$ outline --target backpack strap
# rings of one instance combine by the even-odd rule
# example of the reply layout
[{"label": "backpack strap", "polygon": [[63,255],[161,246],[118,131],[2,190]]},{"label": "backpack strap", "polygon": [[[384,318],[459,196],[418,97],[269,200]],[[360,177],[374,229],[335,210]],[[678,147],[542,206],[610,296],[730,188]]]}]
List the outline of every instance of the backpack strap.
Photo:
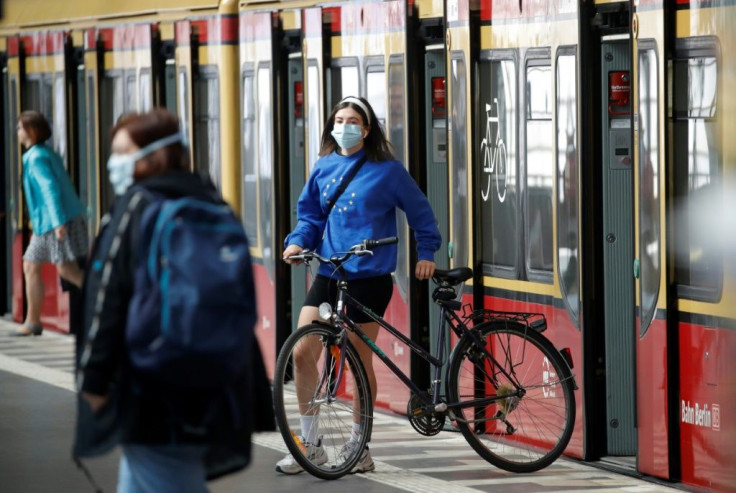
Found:
[{"label": "backpack strap", "polygon": [[354,167],[350,171],[346,177],[341,181],[337,189],[332,198],[327,201],[327,203],[330,208],[330,213],[340,197],[346,189],[349,184],[356,175],[363,165],[365,164],[367,157],[364,155]]}]

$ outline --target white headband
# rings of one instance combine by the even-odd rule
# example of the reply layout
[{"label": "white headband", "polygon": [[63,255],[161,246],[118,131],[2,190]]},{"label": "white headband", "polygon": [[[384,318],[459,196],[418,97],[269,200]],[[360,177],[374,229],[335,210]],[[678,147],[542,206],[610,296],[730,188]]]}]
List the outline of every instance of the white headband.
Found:
[{"label": "white headband", "polygon": [[352,103],[356,105],[362,109],[366,116],[367,120],[367,125],[371,125],[370,118],[370,114],[365,104],[359,99],[355,97],[349,96],[343,99],[339,104],[346,103]]}]

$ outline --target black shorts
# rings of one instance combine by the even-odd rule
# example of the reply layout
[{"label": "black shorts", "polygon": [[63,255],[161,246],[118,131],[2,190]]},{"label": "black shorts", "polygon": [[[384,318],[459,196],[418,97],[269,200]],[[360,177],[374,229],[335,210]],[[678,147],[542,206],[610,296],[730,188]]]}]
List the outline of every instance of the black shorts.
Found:
[{"label": "black shorts", "polygon": [[[391,274],[380,276],[348,281],[348,291],[350,295],[378,315],[383,316],[393,293],[393,283]],[[303,305],[317,307],[324,301],[334,305],[337,295],[337,280],[321,275],[316,275]],[[355,323],[364,323],[373,321],[369,316],[349,305],[348,314]]]}]

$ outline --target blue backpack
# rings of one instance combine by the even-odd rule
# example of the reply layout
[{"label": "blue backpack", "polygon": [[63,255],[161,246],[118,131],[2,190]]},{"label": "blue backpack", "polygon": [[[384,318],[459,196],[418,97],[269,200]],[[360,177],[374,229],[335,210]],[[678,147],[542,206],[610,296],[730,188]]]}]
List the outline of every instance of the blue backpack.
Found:
[{"label": "blue backpack", "polygon": [[150,382],[169,387],[199,389],[222,388],[243,374],[250,357],[255,338],[253,332],[256,315],[255,295],[248,244],[243,226],[226,204],[210,202],[190,197],[175,199],[155,199],[144,211],[141,219],[139,261],[135,272],[134,291],[129,307],[125,334],[129,358],[134,374]]}]

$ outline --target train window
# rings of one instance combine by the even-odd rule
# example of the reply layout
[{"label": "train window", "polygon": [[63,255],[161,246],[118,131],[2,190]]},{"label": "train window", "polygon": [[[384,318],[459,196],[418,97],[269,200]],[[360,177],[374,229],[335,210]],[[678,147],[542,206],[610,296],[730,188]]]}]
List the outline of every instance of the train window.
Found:
[{"label": "train window", "polygon": [[87,183],[88,195],[87,193],[88,228],[88,232],[91,237],[95,235],[97,231],[97,220],[98,216],[97,209],[98,204],[97,185],[97,167],[92,163],[97,163],[96,116],[97,107],[96,100],[96,79],[95,72],[90,70],[87,74],[86,80],[87,116],[86,122],[87,144],[87,163],[89,163],[87,170],[88,174]]},{"label": "train window", "polygon": [[242,84],[243,110],[243,122],[242,129],[243,133],[242,168],[243,178],[242,201],[242,215],[249,244],[254,247],[258,246],[257,222],[258,196],[256,140],[254,76],[252,72],[248,72],[243,75]]},{"label": "train window", "polygon": [[656,313],[661,274],[660,251],[661,247],[660,234],[661,229],[659,181],[659,127],[658,110],[659,106],[658,77],[658,64],[656,47],[653,43],[643,40],[639,42],[640,50],[638,55],[639,97],[639,180],[640,193],[639,244],[641,300],[640,332],[644,335]]},{"label": "train window", "polygon": [[144,112],[150,111],[152,106],[152,97],[151,74],[150,69],[142,69],[140,73],[139,94],[139,111]]},{"label": "train window", "polygon": [[307,165],[311,171],[313,165],[319,157],[320,142],[322,129],[321,102],[321,93],[319,73],[319,69],[315,60],[309,60],[307,70],[307,87],[308,111],[307,115],[308,121],[308,134],[307,138],[308,144],[308,156]]},{"label": "train window", "polygon": [[373,109],[377,119],[385,132],[386,128],[386,75],[382,64],[379,66],[368,66],[366,77],[366,97]]},{"label": "train window", "polygon": [[340,100],[347,96],[359,96],[360,92],[358,62],[356,58],[351,57],[349,58],[340,58],[333,61],[329,79],[330,108],[334,107]]},{"label": "train window", "polygon": [[525,158],[526,166],[525,221],[525,241],[526,264],[529,279],[552,283],[553,261],[554,257],[553,250],[554,246],[552,228],[553,194],[555,162],[554,155],[554,131],[552,118],[553,108],[552,88],[553,84],[551,67],[548,60],[531,60],[526,70],[525,94],[526,118],[526,151]]},{"label": "train window", "polygon": [[491,275],[509,278],[518,278],[518,265],[519,225],[517,183],[517,121],[518,117],[516,63],[506,52],[491,53],[491,57],[504,57],[504,59],[481,59],[478,65],[478,98],[479,102],[476,143],[477,155],[476,174],[480,193],[481,231],[481,244],[482,260]]},{"label": "train window", "polygon": [[719,123],[717,118],[718,68],[715,43],[692,40],[687,40],[679,44],[674,66],[673,92],[674,96],[674,132],[673,145],[676,219],[675,242],[676,247],[675,276],[680,297],[704,301],[717,301],[720,297],[723,280],[723,266],[718,219],[722,217],[722,142]]},{"label": "train window", "polygon": [[557,247],[559,275],[559,281],[563,296],[563,301],[574,323],[578,326],[579,314],[579,265],[578,242],[579,237],[578,208],[579,187],[578,180],[578,158],[577,141],[578,137],[577,120],[577,89],[575,48],[564,48],[558,53],[556,67],[556,113],[557,191]]},{"label": "train window", "polygon": [[221,177],[219,105],[220,101],[219,86],[219,78],[217,68],[213,66],[202,66],[199,70],[193,82],[193,108],[194,136],[194,167],[203,173],[208,173],[219,190],[221,190],[222,175]]},{"label": "train window", "polygon": [[[123,73],[119,71],[107,71],[100,80],[100,126],[102,133],[100,140],[100,153],[101,163],[106,163],[110,153],[110,145],[109,132],[121,115],[127,111]],[[107,169],[105,165],[99,167],[100,205],[101,209],[106,210],[110,207],[114,200],[114,193],[107,176]]]},{"label": "train window", "polygon": [[62,158],[65,165],[68,169],[67,154],[67,127],[66,100],[65,79],[63,74],[56,74],[53,81],[53,106],[52,135],[54,148]]},{"label": "train window", "polygon": [[276,254],[274,240],[275,234],[273,216],[274,212],[273,175],[274,157],[273,153],[274,139],[273,131],[272,80],[271,68],[267,66],[260,66],[257,72],[257,118],[258,152],[257,156],[258,172],[259,227],[261,252],[266,270],[271,281],[275,280],[274,261]]},{"label": "train window", "polygon": [[451,259],[453,267],[468,267],[469,257],[468,225],[469,217],[467,163],[467,85],[466,62],[462,51],[455,51],[451,53],[450,77],[451,87],[450,100],[452,105],[450,117],[450,130],[452,149],[451,154],[452,160],[450,164],[451,186],[450,194],[453,198],[451,215],[452,221],[449,255]]},{"label": "train window", "polygon": [[178,81],[177,85],[178,97],[178,114],[181,124],[181,131],[185,136],[189,137],[190,128],[189,121],[189,87],[186,67],[180,67],[178,74]]}]

